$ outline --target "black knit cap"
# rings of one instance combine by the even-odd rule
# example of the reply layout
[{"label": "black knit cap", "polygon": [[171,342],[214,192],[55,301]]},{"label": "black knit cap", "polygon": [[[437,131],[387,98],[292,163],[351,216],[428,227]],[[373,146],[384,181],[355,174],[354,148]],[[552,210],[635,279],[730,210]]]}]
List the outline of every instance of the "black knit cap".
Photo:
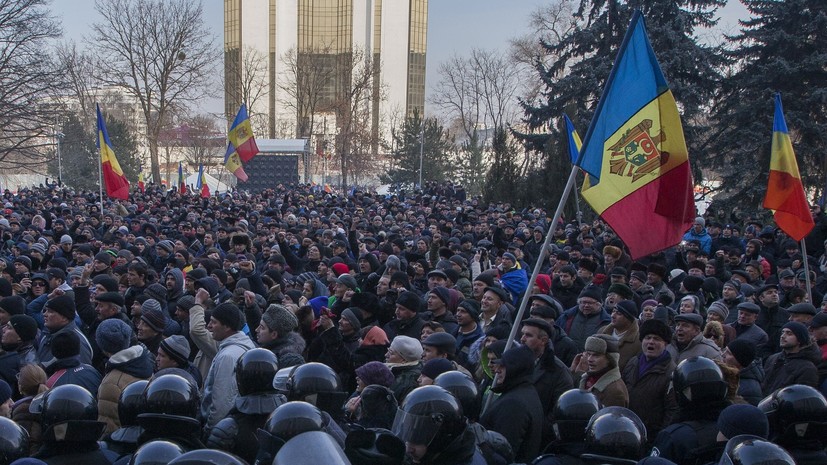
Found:
[{"label": "black knit cap", "polygon": [[243,315],[238,307],[234,304],[230,302],[225,302],[215,307],[212,312],[211,316],[226,326],[238,331],[239,331],[243,328],[245,323]]},{"label": "black knit cap", "polygon": [[63,316],[70,321],[74,320],[76,313],[76,307],[73,298],[65,294],[63,294],[47,301],[44,307],[49,309]]}]

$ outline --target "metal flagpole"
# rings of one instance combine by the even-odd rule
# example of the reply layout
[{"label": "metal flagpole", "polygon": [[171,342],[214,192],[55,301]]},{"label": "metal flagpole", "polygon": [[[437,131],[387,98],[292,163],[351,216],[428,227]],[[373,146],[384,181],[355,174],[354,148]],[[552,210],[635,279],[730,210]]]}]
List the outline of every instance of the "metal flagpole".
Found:
[{"label": "metal flagpole", "polygon": [[[103,192],[102,169],[102,159],[99,152],[98,156],[99,160],[98,162],[99,180],[100,209],[100,213],[102,214],[104,209],[103,204],[103,196],[102,192]],[[98,134],[99,139],[101,134]],[[99,130],[100,132],[100,127]],[[99,151],[100,153],[100,148]]]},{"label": "metal flagpole", "polygon": [[575,185],[574,188],[574,194],[576,206],[576,215],[575,215],[578,225],[578,230],[580,230],[580,228],[582,220],[582,212],[580,206],[579,197],[579,193]]},{"label": "metal flagpole", "polygon": [[[811,304],[816,305],[816,303],[812,301],[812,296],[810,274],[810,269],[808,264],[808,260],[806,246],[804,239],[802,238],[800,242],[806,279],[807,295],[808,300]],[[818,304],[820,305],[820,301]]]},{"label": "metal flagpole", "polygon": [[[528,303],[528,298],[533,288],[533,284],[540,273],[555,231],[556,225],[560,218],[569,194],[575,183],[576,175],[579,167],[573,164],[572,169],[548,230],[538,258],[517,312],[504,350],[510,349],[513,345],[518,330]],[[491,403],[493,396],[488,396],[482,411],[484,412]],[[492,386],[496,386],[498,381],[496,373],[492,382]]]}]

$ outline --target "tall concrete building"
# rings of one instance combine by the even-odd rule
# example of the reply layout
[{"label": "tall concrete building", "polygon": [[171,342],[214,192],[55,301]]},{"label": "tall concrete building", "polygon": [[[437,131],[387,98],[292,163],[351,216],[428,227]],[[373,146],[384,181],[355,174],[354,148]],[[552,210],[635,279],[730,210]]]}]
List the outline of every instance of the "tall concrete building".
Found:
[{"label": "tall concrete building", "polygon": [[254,127],[264,137],[316,137],[329,134],[328,140],[340,132],[349,111],[342,108],[358,79],[359,69],[368,63],[374,78],[362,98],[361,119],[367,113],[372,134],[387,137],[390,127],[401,124],[401,119],[416,110],[423,113],[425,93],[425,64],[428,0],[225,0],[224,22],[225,78],[225,107],[230,120],[243,100],[247,102]]}]

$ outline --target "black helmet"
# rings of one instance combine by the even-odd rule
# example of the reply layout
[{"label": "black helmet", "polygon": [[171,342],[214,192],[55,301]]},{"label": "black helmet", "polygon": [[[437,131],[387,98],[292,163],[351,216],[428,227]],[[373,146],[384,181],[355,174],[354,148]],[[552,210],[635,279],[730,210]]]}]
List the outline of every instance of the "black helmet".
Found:
[{"label": "black helmet", "polygon": [[193,418],[197,418],[200,401],[197,388],[181,376],[169,374],[158,377],[149,382],[144,391],[146,402],[146,412],[152,414],[162,414]]},{"label": "black helmet", "polygon": [[26,430],[13,421],[5,417],[0,417],[0,463],[5,464],[11,463],[20,458],[29,457],[29,436]]},{"label": "black helmet", "polygon": [[[819,391],[812,387],[804,385],[793,385],[778,390],[760,402],[758,407],[766,414],[770,425],[770,439],[774,440],[786,438],[792,438],[824,440],[824,434],[827,429],[827,400]],[[807,425],[802,428],[798,425]]]},{"label": "black helmet", "polygon": [[144,392],[149,380],[138,380],[126,386],[121,393],[118,404],[118,415],[121,426],[130,426],[137,425],[137,415],[144,413],[145,407],[145,401]]},{"label": "black helmet", "polygon": [[278,363],[276,355],[270,350],[260,348],[256,348],[247,351],[237,360],[235,372],[239,395],[244,396],[260,392],[266,392],[273,391],[273,381],[278,370]]},{"label": "black helmet", "polygon": [[72,384],[65,384],[48,391],[44,397],[41,416],[41,421],[44,430],[58,423],[73,420],[96,421],[98,417],[97,403],[93,395],[83,387]]},{"label": "black helmet", "polygon": [[245,461],[232,454],[220,450],[212,449],[200,449],[184,453],[168,463],[170,465],[247,465]]},{"label": "black helmet", "polygon": [[699,356],[695,356],[682,361],[673,372],[673,386],[679,406],[686,406],[690,404],[703,405],[708,402],[722,401],[727,397],[728,386],[718,365],[713,361],[707,358]]},{"label": "black helmet", "polygon": [[345,443],[345,454],[352,463],[364,465],[399,465],[403,463],[405,452],[405,443],[386,429],[374,428],[376,429],[354,430],[348,434]]},{"label": "black helmet", "polygon": [[464,432],[465,426],[465,420],[462,414],[462,408],[455,396],[442,387],[431,385],[417,388],[410,392],[405,398],[401,407],[397,412],[392,428],[392,433],[407,443],[428,446],[426,456],[431,456],[444,450],[453,440]]},{"label": "black helmet", "polygon": [[329,434],[319,431],[313,431],[300,434],[286,443],[277,453],[271,464],[276,465],[315,464],[334,465],[345,465],[350,463],[337,441]]},{"label": "black helmet", "polygon": [[477,421],[481,409],[481,405],[478,386],[471,377],[464,373],[454,370],[440,374],[434,381],[434,385],[442,387],[447,390],[457,398],[461,405],[464,416],[473,421]]},{"label": "black helmet", "polygon": [[273,436],[286,442],[293,437],[304,432],[311,431],[322,431],[324,427],[324,419],[320,410],[315,406],[306,402],[298,401],[293,401],[280,405],[268,418],[263,429]]},{"label": "black helmet", "polygon": [[289,379],[294,371],[298,366],[297,364],[296,366],[286,367],[278,370],[272,381],[272,387],[279,393],[286,395],[289,393],[288,384]]},{"label": "black helmet", "polygon": [[172,460],[185,453],[184,449],[176,443],[162,440],[154,440],[141,445],[132,456],[128,465],[166,465]]},{"label": "black helmet", "polygon": [[312,362],[301,365],[294,370],[287,383],[288,395],[288,400],[295,401],[304,401],[312,403],[324,411],[339,417],[342,413],[342,406],[347,397],[347,393],[343,392],[341,380],[334,370],[325,364]]},{"label": "black helmet", "polygon": [[626,459],[638,460],[642,457],[646,441],[646,429],[639,417],[631,410],[621,407],[606,407],[593,415],[586,428],[586,445],[585,449],[589,455]]},{"label": "black helmet", "polygon": [[566,442],[582,442],[585,438],[585,429],[593,415],[599,411],[602,407],[598,399],[592,392],[579,389],[571,389],[560,395],[555,406],[553,416],[554,420],[553,429],[558,440]]},{"label": "black helmet", "polygon": [[724,451],[719,461],[719,465],[795,465],[794,459],[781,447],[760,437],[748,435],[740,435],[732,438],[727,442]]}]

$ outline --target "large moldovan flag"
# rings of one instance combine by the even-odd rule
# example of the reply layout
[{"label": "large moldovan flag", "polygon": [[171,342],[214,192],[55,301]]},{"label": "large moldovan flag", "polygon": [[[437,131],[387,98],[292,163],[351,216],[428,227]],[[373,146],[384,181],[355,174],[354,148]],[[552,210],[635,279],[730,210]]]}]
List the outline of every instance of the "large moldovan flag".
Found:
[{"label": "large moldovan flag", "polygon": [[123,172],[114,153],[110,139],[99,106],[96,104],[97,116],[97,123],[98,135],[97,146],[100,152],[102,177],[107,195],[111,198],[115,198],[124,200],[128,199],[130,185]]},{"label": "large moldovan flag", "polygon": [[789,236],[796,241],[800,241],[814,228],[814,224],[804,190],[783,112],[780,94],[776,94],[772,141],[770,170],[767,190],[763,203],[763,207],[774,210],[774,219],[777,225]]},{"label": "large moldovan flag", "polygon": [[611,227],[628,247],[633,260],[677,244],[693,222],[695,214],[692,179],[685,140],[676,103],[653,51],[646,32],[642,14],[636,10],[632,19],[582,147],[578,164],[588,175],[583,187],[583,196],[592,207]]},{"label": "large moldovan flag", "polygon": [[237,177],[240,181],[246,181],[248,178],[243,168],[243,163],[248,161],[254,157],[259,151],[252,130],[250,121],[247,112],[246,105],[242,104],[232,125],[228,134],[228,146],[225,155],[225,167]]}]

